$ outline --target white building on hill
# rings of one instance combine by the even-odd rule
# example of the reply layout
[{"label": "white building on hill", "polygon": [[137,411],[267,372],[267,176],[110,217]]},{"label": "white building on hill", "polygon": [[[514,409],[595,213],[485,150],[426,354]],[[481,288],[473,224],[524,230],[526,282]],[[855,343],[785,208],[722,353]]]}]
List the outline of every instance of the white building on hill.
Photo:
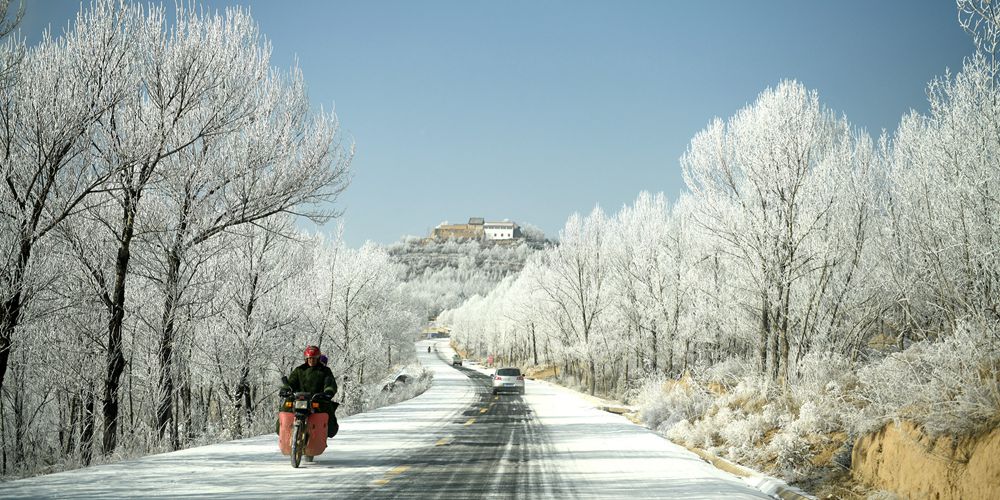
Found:
[{"label": "white building on hill", "polygon": [[486,239],[495,241],[498,240],[511,240],[521,237],[520,233],[519,226],[513,222],[507,221],[502,222],[485,222],[483,228]]}]

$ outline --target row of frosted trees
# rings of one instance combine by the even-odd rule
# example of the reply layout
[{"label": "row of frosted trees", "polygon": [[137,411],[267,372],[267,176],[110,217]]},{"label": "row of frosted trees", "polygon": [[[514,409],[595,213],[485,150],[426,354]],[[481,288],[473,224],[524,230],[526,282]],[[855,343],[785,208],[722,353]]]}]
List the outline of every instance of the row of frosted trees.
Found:
[{"label": "row of frosted trees", "polygon": [[61,36],[47,35],[31,48],[10,39],[0,51],[6,71],[0,85],[0,430],[3,474],[28,473],[110,457],[178,447],[270,428],[278,375],[298,363],[305,344],[319,344],[334,357],[331,365],[344,382],[345,397],[357,407],[365,398],[365,387],[399,362],[406,332],[413,331],[415,318],[395,293],[400,271],[385,252],[371,246],[355,250],[301,232],[294,222],[302,214],[322,223],[334,216],[329,207],[347,185],[353,146],[342,143],[335,115],[310,109],[300,71],[278,71],[270,65],[270,48],[250,16],[236,8],[222,13],[182,8],[169,13],[159,7],[100,0],[83,10]]},{"label": "row of frosted trees", "polygon": [[553,365],[591,391],[623,395],[636,379],[654,373],[677,375],[735,362],[780,385],[798,382],[802,363],[810,354],[832,355],[860,367],[917,342],[940,342],[959,332],[970,332],[993,364],[979,364],[979,372],[995,370],[1000,336],[1000,164],[1000,91],[995,60],[982,51],[966,61],[961,73],[934,80],[929,86],[930,111],[906,115],[895,132],[876,141],[821,104],[816,93],[793,81],[784,81],[726,120],[716,119],[692,139],[681,161],[688,192],[671,204],[661,195],[644,194],[611,216],[598,209],[586,216],[572,215],[561,232],[559,245],[532,258],[520,274],[505,280],[489,295],[474,298],[443,315],[458,345],[476,355],[494,354],[504,363]]}]

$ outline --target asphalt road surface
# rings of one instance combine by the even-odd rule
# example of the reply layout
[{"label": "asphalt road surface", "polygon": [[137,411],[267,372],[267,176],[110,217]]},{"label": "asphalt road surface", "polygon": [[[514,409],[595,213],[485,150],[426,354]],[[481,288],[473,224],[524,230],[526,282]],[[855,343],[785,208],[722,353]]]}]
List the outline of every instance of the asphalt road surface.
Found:
[{"label": "asphalt road surface", "polygon": [[427,353],[427,341],[416,344],[418,359],[435,374],[434,385],[418,398],[341,420],[341,431],[315,461],[294,470],[279,451],[274,434],[0,484],[0,498],[273,498],[287,496],[314,498],[420,499],[537,498],[772,498],[739,479],[711,466],[692,453],[621,417],[597,409],[585,397],[551,384],[528,380],[525,395],[492,395],[489,377],[480,369],[450,366],[451,351],[443,341],[435,343],[436,352]]}]

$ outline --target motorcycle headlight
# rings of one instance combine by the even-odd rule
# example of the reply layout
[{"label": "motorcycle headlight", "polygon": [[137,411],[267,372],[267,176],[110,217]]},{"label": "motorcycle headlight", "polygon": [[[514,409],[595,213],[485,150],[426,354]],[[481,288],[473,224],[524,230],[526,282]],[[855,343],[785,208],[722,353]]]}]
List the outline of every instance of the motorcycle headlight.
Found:
[{"label": "motorcycle headlight", "polygon": [[294,405],[295,409],[307,409],[309,404],[309,402],[304,400],[298,400],[294,402]]}]

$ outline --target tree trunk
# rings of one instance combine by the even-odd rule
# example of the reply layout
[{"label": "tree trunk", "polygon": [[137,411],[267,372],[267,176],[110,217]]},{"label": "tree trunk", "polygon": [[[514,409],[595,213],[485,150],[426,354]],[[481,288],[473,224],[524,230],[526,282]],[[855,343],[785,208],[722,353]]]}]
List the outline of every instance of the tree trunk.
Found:
[{"label": "tree trunk", "polygon": [[95,411],[94,404],[94,397],[93,390],[88,389],[86,395],[86,400],[83,413],[83,426],[81,434],[81,461],[85,466],[90,464],[92,457],[93,438],[94,426],[94,415]]},{"label": "tree trunk", "polygon": [[67,436],[63,449],[63,455],[67,456],[71,454],[75,445],[75,435],[77,430],[81,425],[82,404],[78,394],[73,394],[69,403],[69,417],[68,428],[66,432]]},{"label": "tree trunk", "polygon": [[533,322],[530,324],[530,328],[532,344],[532,355],[533,363],[536,367],[538,364],[537,342],[536,337],[535,326]]},{"label": "tree trunk", "polygon": [[181,386],[180,393],[180,400],[183,405],[184,425],[184,432],[186,440],[189,443],[194,440],[195,436],[193,422],[193,416],[192,393],[190,386],[190,374],[188,373],[186,379]]},{"label": "tree trunk", "polygon": [[[25,431],[24,412],[24,402],[25,390],[23,386],[21,387],[16,387],[13,396],[13,416],[14,430],[13,463],[17,464],[23,461],[24,457],[24,445],[23,440]],[[19,385],[15,378],[15,386]]]},{"label": "tree trunk", "polygon": [[650,329],[651,335],[651,343],[652,341],[651,350],[652,365],[651,367],[654,373],[657,372],[659,367],[658,362],[658,332],[655,325]]},{"label": "tree trunk", "polygon": [[23,278],[31,255],[33,242],[29,236],[22,235],[20,245],[18,259],[11,274],[10,281],[11,287],[10,298],[0,303],[0,392],[4,386],[5,377],[9,364],[9,357],[13,344],[14,332],[19,323],[22,306]]},{"label": "tree trunk", "polygon": [[[163,323],[159,348],[160,374],[159,380],[160,396],[160,401],[157,412],[157,423],[158,435],[161,440],[174,419],[172,407],[174,392],[174,382],[172,374],[173,355],[175,331],[175,310],[178,304],[180,264],[180,256],[179,245],[175,245],[168,256],[168,271],[165,283],[166,294],[162,319]],[[170,442],[174,450],[179,448],[178,438],[174,432]]]},{"label": "tree trunk", "polygon": [[0,397],[0,456],[2,456],[2,462],[0,462],[0,473],[6,475],[8,470],[8,456],[7,433],[6,419],[2,417],[6,414],[5,409],[4,398]]},{"label": "tree trunk", "polygon": [[690,351],[690,340],[684,340],[684,353],[682,373],[686,373],[689,368],[688,363]]},{"label": "tree trunk", "polygon": [[122,217],[122,237],[117,253],[116,261],[114,289],[108,306],[110,315],[108,326],[107,361],[103,405],[103,440],[102,453],[107,455],[113,452],[117,445],[119,413],[119,390],[121,377],[125,367],[125,360],[122,349],[122,336],[126,290],[126,280],[130,259],[130,248],[134,233],[134,224],[138,200],[128,196],[125,202]]},{"label": "tree trunk", "polygon": [[759,335],[759,364],[760,372],[765,375],[767,374],[767,355],[770,327],[770,307],[766,292],[761,294],[761,307],[760,309],[761,319]]},{"label": "tree trunk", "polygon": [[592,356],[588,356],[589,368],[589,378],[590,376],[589,385],[589,393],[592,395],[596,394],[596,366]]},{"label": "tree trunk", "polygon": [[783,385],[787,385],[788,379],[788,369],[789,347],[788,332],[791,288],[786,285],[783,291],[783,295],[781,305],[780,318],[777,325],[778,329],[776,343],[777,341],[777,364],[781,367],[776,370],[776,376]]}]

